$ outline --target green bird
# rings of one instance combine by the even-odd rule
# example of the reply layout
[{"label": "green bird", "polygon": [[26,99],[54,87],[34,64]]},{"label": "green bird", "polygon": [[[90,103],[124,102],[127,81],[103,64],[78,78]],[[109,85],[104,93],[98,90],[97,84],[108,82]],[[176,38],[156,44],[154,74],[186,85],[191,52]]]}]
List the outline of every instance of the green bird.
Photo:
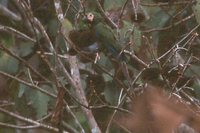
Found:
[{"label": "green bird", "polygon": [[[100,14],[93,12],[95,13],[88,13],[82,20],[79,24],[78,26],[78,30],[74,30],[70,31],[69,36],[69,37],[75,46],[77,48],[81,50],[79,51],[82,51],[90,53],[95,53],[102,52],[102,51],[107,55],[113,60],[117,61],[122,58],[121,53],[120,55],[122,47],[117,43],[116,38],[111,28],[105,23],[103,18],[100,15]],[[69,54],[74,55],[78,53],[72,48],[69,52]]]},{"label": "green bird", "polygon": [[[115,34],[111,28],[105,23],[103,18],[97,13],[93,13],[91,12],[86,15],[86,19],[88,24],[88,26],[95,36],[96,39],[101,48],[105,55],[109,55],[108,56],[111,62],[115,68],[115,76],[119,78],[123,77],[129,81],[130,81],[130,75],[131,71],[128,68],[126,64],[127,61],[128,63],[128,60],[125,55],[122,51],[123,49],[121,45],[118,43],[120,43],[115,36]],[[121,75],[123,76],[120,76]]]},{"label": "green bird", "polygon": [[[117,40],[115,36],[115,34],[111,28],[112,27],[109,27],[101,16],[101,15],[95,12],[91,12],[86,15],[86,21],[84,21],[88,23],[88,26],[95,36],[96,39],[101,48],[101,49],[106,55],[110,56],[112,60],[110,61],[113,63],[112,61],[117,62],[119,68],[119,65],[123,67],[121,64],[126,62],[127,63],[138,70],[140,70],[145,67],[147,67],[146,65],[142,64],[141,63],[139,60],[134,58],[130,56],[126,57],[123,51],[123,47],[120,44],[121,41]],[[131,58],[128,58],[129,57]]]},{"label": "green bird", "polygon": [[104,21],[104,20],[100,15],[100,14],[93,12],[86,14],[86,21],[90,30],[93,34],[95,36],[96,40],[100,46],[104,53],[112,57],[113,58],[117,59],[121,58],[121,55],[120,55],[122,47],[118,43],[114,34],[112,30]]},{"label": "green bird", "polygon": [[82,19],[81,25],[78,30],[73,30],[69,33],[69,37],[76,47],[78,47],[81,51],[85,51],[91,53],[97,53],[102,52],[106,55],[108,55],[109,59],[116,69],[117,69],[122,66],[120,65],[124,62],[128,63],[135,68],[138,69],[138,62],[128,58],[125,55],[122,51],[123,49],[118,40],[116,39],[115,34],[112,29],[108,26],[104,20],[101,15],[95,12],[91,12],[86,14],[85,18]]}]

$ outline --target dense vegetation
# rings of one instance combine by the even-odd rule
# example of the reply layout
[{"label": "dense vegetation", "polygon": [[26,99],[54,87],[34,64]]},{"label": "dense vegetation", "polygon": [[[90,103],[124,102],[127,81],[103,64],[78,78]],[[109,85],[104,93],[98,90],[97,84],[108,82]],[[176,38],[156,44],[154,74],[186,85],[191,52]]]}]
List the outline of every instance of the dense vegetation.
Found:
[{"label": "dense vegetation", "polygon": [[200,0],[0,0],[0,132],[12,133],[47,132],[86,133],[90,132],[95,133],[167,133],[171,132],[186,133],[200,132],[199,126],[200,122],[199,114],[200,104],[200,41],[199,35],[200,29]]}]

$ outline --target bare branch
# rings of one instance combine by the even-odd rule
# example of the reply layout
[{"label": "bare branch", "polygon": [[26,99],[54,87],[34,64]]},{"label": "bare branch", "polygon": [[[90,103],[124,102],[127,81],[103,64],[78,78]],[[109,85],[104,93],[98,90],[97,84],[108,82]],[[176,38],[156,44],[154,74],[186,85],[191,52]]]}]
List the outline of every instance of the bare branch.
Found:
[{"label": "bare branch", "polygon": [[11,19],[15,21],[21,21],[22,20],[20,16],[11,11],[7,8],[4,6],[0,4],[0,13]]},{"label": "bare branch", "polygon": [[44,124],[40,122],[35,121],[31,119],[18,115],[12,112],[9,112],[9,111],[2,108],[0,108],[0,112],[1,112],[8,115],[23,121],[29,123],[30,123],[36,126],[41,127],[45,129],[50,130],[56,132],[58,132],[58,129],[53,127],[49,125]]}]

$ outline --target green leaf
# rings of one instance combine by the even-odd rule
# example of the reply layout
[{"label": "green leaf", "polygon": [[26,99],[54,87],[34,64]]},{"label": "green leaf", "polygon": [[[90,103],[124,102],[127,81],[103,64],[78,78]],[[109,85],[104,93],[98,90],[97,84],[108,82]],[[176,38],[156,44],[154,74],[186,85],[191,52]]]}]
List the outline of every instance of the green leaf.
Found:
[{"label": "green leaf", "polygon": [[196,66],[195,64],[189,67],[191,68],[193,73],[198,74],[196,75],[200,76],[200,72],[199,69],[200,71],[200,66],[197,64]]},{"label": "green leaf", "polygon": [[140,29],[139,31],[136,27],[134,30],[134,41],[137,47],[138,45],[138,47],[141,46],[141,34],[142,36]]},{"label": "green leaf", "polygon": [[102,53],[100,53],[100,61],[99,59],[97,63],[101,66],[102,66],[108,70],[112,70],[113,69],[113,65],[112,64],[108,58],[107,56],[106,58],[106,55]]},{"label": "green leaf", "polygon": [[134,46],[131,45],[131,49],[134,51],[138,52],[140,47],[142,44],[142,35],[141,31],[136,28],[134,28],[133,38]]},{"label": "green leaf", "polygon": [[69,32],[69,31],[73,30],[73,28],[72,24],[68,19],[64,19],[64,21],[62,23],[63,29],[64,27],[64,31],[67,35]]},{"label": "green leaf", "polygon": [[13,74],[17,72],[19,67],[19,61],[5,53],[3,53],[3,54],[0,58],[0,70],[8,73]]},{"label": "green leaf", "polygon": [[31,96],[33,96],[29,98],[31,98],[33,102],[32,104],[35,109],[36,109],[37,117],[38,118],[40,118],[47,114],[48,108],[48,102],[50,99],[48,98],[50,97],[38,91],[34,91]]},{"label": "green leaf", "polygon": [[47,29],[51,36],[56,36],[57,35],[58,27],[59,29],[58,21],[55,19],[51,19],[53,20],[50,20],[47,26],[49,26],[47,28],[49,29]]},{"label": "green leaf", "polygon": [[26,85],[22,84],[18,85],[21,86],[18,88],[20,88],[18,93],[18,97],[21,98],[25,92],[25,89],[28,87]]},{"label": "green leaf", "polygon": [[104,95],[107,102],[113,105],[116,105],[117,104],[120,92],[120,90],[116,84],[117,83],[115,83],[111,81],[112,82],[107,82],[107,84],[105,88]]},{"label": "green leaf", "polygon": [[[50,97],[44,94],[37,90],[32,89],[29,87],[25,85],[21,84],[20,85],[20,91],[19,89],[18,97],[23,97],[21,96],[25,95],[27,100],[28,100],[28,102],[35,110],[37,118],[40,118],[47,114],[48,108],[48,104],[51,99]],[[52,88],[46,85],[44,85],[42,86],[40,87],[46,90],[52,91]]]},{"label": "green leaf", "polygon": [[112,81],[113,79],[114,78],[109,75],[104,73],[102,75],[104,79],[105,82]]},{"label": "green leaf", "polygon": [[[162,10],[159,10],[158,12],[154,14],[149,21],[147,21],[149,27],[154,28],[160,28],[164,27],[167,23],[168,21],[169,23],[170,18],[171,17]],[[158,37],[160,34],[160,32],[154,32],[153,35],[154,42],[158,42],[159,41],[159,37]]]},{"label": "green leaf", "polygon": [[62,76],[60,76],[59,78],[58,76],[58,81],[63,85],[61,86],[66,86],[68,83],[66,79]]},{"label": "green leaf", "polygon": [[8,6],[8,0],[0,0],[0,4],[6,7]]},{"label": "green leaf", "polygon": [[200,98],[200,80],[197,80],[194,85],[193,87],[196,95],[199,100]]},{"label": "green leaf", "polygon": [[123,5],[123,3],[126,1],[122,0],[105,0],[104,6],[106,10],[115,9],[113,8],[118,8]]},{"label": "green leaf", "polygon": [[8,33],[4,33],[6,34],[1,35],[0,40],[1,38],[2,43],[6,45],[4,46],[8,48],[13,45],[15,41],[14,35],[13,34],[9,35]]},{"label": "green leaf", "polygon": [[193,10],[197,21],[200,25],[200,0],[196,0],[196,4],[193,6]]},{"label": "green leaf", "polygon": [[33,52],[34,44],[30,42],[21,42],[19,46],[20,47],[16,47],[18,48],[16,49],[18,54],[20,57],[24,57],[32,53]]}]

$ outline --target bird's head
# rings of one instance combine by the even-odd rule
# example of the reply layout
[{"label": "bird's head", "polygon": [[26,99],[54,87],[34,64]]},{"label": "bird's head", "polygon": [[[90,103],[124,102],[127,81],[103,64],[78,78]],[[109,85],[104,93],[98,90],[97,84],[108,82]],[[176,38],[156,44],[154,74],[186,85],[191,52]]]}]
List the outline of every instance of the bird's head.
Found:
[{"label": "bird's head", "polygon": [[101,20],[102,22],[102,18],[101,15],[95,12],[90,12],[86,14],[86,19],[89,24],[94,25],[98,24]]},{"label": "bird's head", "polygon": [[87,19],[91,24],[94,20],[94,16],[95,17],[93,13],[91,13],[91,12],[87,14]]}]

